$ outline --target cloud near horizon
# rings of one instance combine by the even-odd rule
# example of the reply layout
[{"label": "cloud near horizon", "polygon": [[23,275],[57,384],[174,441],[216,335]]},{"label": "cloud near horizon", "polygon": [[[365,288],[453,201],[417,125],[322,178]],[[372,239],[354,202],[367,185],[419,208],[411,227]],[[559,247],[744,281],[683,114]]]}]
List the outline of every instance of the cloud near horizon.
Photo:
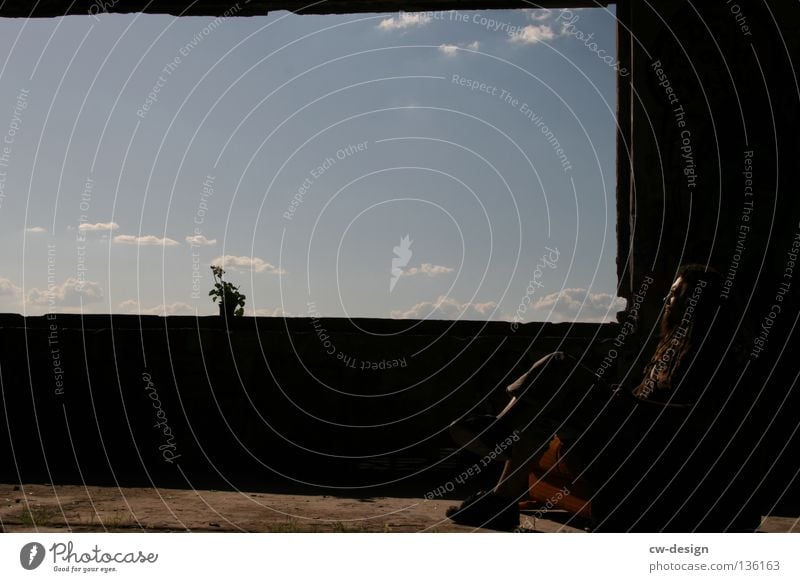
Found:
[{"label": "cloud near horizon", "polygon": [[18,297],[21,292],[21,288],[16,285],[11,281],[9,279],[0,277],[0,297]]},{"label": "cloud near horizon", "polygon": [[196,311],[193,307],[183,302],[178,301],[167,304],[161,304],[157,306],[149,308],[141,308],[139,302],[133,299],[129,299],[119,303],[118,308],[130,314],[155,315],[160,315],[164,316],[171,315],[195,315]]},{"label": "cloud near horizon", "polygon": [[301,317],[297,315],[286,311],[281,307],[276,307],[274,308],[245,308],[245,315],[249,316],[266,317]]},{"label": "cloud near horizon", "polygon": [[74,307],[102,301],[104,296],[101,286],[96,282],[87,280],[83,281],[73,277],[69,277],[59,285],[54,285],[46,290],[31,288],[27,295],[27,302],[35,306],[44,307]]},{"label": "cloud near horizon", "polygon": [[492,301],[483,303],[463,303],[454,298],[442,295],[432,302],[428,301],[418,303],[406,310],[391,310],[391,317],[397,319],[459,319],[488,320],[497,307],[497,303]]},{"label": "cloud near horizon", "polygon": [[624,309],[627,301],[610,293],[590,293],[587,289],[579,288],[568,288],[561,291],[546,295],[531,303],[532,309],[549,314],[548,321],[566,321],[595,322],[601,323],[616,320],[616,312]]}]

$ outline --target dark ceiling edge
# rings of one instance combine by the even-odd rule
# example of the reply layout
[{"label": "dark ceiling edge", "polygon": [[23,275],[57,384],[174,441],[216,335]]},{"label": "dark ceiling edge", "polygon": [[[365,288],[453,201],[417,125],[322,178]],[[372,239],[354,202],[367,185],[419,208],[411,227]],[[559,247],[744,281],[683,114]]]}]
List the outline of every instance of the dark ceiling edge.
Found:
[{"label": "dark ceiling edge", "polygon": [[0,0],[0,17],[19,18],[43,18],[76,15],[96,16],[114,13],[122,14],[135,13],[164,14],[186,16],[257,16],[276,11],[288,11],[300,14],[316,14],[371,13],[493,9],[599,7],[611,3],[607,1],[575,0],[571,2],[560,0],[543,0],[536,3],[522,0],[470,0],[448,1],[426,0],[410,2],[385,0],[378,2],[359,0],[342,1],[338,0],[312,2],[243,0],[226,2],[210,0],[201,0],[191,3],[168,0],[64,0],[41,0],[37,2],[5,1]]}]

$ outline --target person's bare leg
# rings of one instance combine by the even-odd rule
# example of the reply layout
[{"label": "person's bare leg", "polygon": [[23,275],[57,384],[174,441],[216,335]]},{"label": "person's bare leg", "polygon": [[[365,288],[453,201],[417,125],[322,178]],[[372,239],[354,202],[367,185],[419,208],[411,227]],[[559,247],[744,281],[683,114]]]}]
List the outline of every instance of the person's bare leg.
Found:
[{"label": "person's bare leg", "polygon": [[495,494],[501,497],[510,498],[518,500],[524,496],[528,488],[528,482],[531,464],[531,460],[511,457],[512,459],[505,461],[504,467],[497,484],[493,490]]},{"label": "person's bare leg", "polygon": [[510,414],[514,408],[518,400],[518,397],[512,397],[509,402],[500,413],[497,414],[496,417],[498,420]]},{"label": "person's bare leg", "polygon": [[[504,466],[497,484],[493,490],[496,495],[507,498],[520,499],[525,495],[528,489],[529,473],[543,448],[539,443],[531,444],[530,435],[526,434],[526,438],[515,444],[513,451],[512,458],[504,462]],[[496,417],[498,421],[503,420],[513,427],[515,419],[518,415],[517,410],[525,407],[518,396],[512,396],[509,402]],[[533,367],[527,375],[539,372],[549,360],[554,358],[553,354],[539,360]],[[555,356],[561,361],[564,358]],[[517,383],[522,383],[520,378]]]},{"label": "person's bare leg", "polygon": [[538,360],[530,369],[507,388],[510,400],[501,412],[495,416],[497,422],[492,426],[488,426],[485,419],[476,417],[455,421],[450,428],[451,436],[459,445],[480,455],[484,455],[496,446],[499,438],[504,438],[513,432],[518,435],[529,430],[533,418],[536,425],[552,426],[553,418],[548,419],[542,414],[548,406],[558,405],[556,401],[565,399],[571,401],[566,392],[574,393],[574,388],[567,390],[567,384],[585,389],[591,382],[587,381],[585,368],[579,366],[577,360],[564,352],[554,352]]},{"label": "person's bare leg", "polygon": [[[489,492],[480,492],[464,501],[461,505],[448,508],[446,515],[458,523],[485,526],[490,523],[502,530],[517,526],[519,516],[517,502],[528,497],[530,473],[538,464],[542,455],[552,440],[556,430],[560,431],[565,428],[561,418],[573,408],[576,396],[580,397],[594,382],[587,380],[587,369],[578,365],[576,359],[563,352],[557,352],[543,357],[506,390],[511,400],[496,417],[496,430],[512,437],[513,443],[510,449],[510,459],[504,461],[501,475],[495,487]],[[494,444],[496,435],[490,434],[488,427],[476,428],[482,432],[477,435],[475,427],[465,426],[460,441],[457,437],[455,442],[468,441],[478,441],[482,438],[490,438],[483,445]]]},{"label": "person's bare leg", "polygon": [[[553,435],[550,430],[541,424],[532,423],[527,426],[518,428],[513,434],[517,437],[511,448],[511,458],[505,462],[499,480],[493,491],[499,496],[519,499],[526,495],[528,488],[528,481],[530,472],[537,464],[540,458],[551,442]],[[505,409],[510,410],[517,410],[520,416],[531,416],[536,410],[529,410],[525,402],[513,401]]]}]

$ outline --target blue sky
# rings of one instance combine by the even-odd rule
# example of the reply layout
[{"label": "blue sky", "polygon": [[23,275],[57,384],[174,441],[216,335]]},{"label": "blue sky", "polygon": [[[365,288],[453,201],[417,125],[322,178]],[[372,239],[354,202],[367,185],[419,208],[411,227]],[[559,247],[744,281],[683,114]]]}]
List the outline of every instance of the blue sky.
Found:
[{"label": "blue sky", "polygon": [[615,296],[615,89],[613,12],[595,9],[568,12],[538,10],[301,17],[282,12],[255,18],[180,18],[145,15],[0,20],[0,235],[0,311],[36,314],[58,311],[98,313],[212,314],[210,263],[224,263],[228,276],[247,296],[247,314],[559,321],[607,321],[625,304]]}]

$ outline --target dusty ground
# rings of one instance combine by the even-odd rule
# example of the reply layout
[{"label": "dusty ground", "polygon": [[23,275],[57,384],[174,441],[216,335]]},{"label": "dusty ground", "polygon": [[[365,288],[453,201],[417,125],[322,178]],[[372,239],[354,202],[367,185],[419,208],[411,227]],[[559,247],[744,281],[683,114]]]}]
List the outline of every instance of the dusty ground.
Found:
[{"label": "dusty ground", "polygon": [[[197,490],[31,484],[22,485],[0,484],[0,524],[6,532],[51,531],[153,531],[322,532],[460,532],[483,531],[456,525],[444,518],[444,510],[455,501],[397,497],[372,497],[362,498],[313,495]],[[557,532],[577,532],[582,530],[560,523],[566,516],[560,512],[548,512],[545,519],[534,519],[532,514],[522,516],[521,524],[526,531]],[[800,518],[768,517],[763,521],[761,531],[780,532],[800,532]]]}]

